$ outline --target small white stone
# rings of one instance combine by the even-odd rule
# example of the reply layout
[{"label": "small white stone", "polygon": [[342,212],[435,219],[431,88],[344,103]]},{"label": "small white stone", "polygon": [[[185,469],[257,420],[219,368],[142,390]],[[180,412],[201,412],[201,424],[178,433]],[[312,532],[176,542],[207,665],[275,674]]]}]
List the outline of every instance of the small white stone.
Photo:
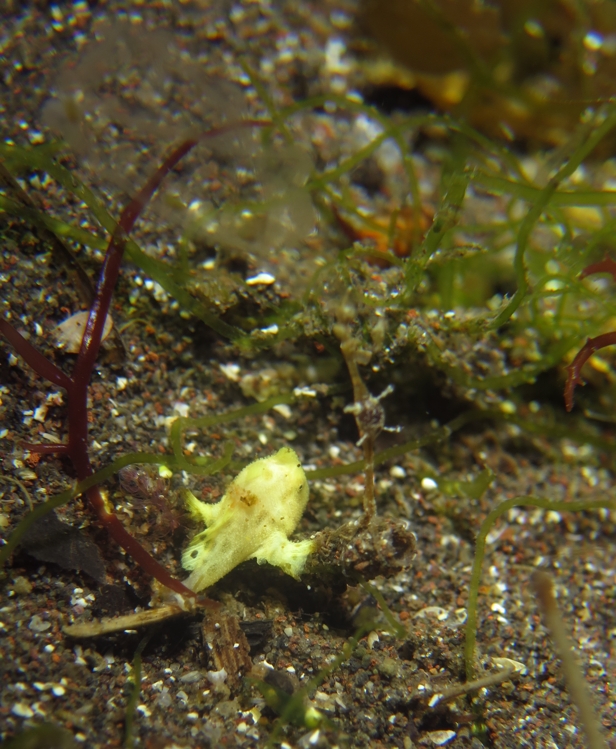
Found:
[{"label": "small white stone", "polygon": [[517,406],[514,402],[509,400],[504,400],[500,405],[500,409],[503,413],[510,414],[515,414],[517,410]]},{"label": "small white stone", "polygon": [[262,328],[260,332],[264,334],[270,335],[274,335],[278,333],[279,329],[278,325],[277,324],[273,324],[265,328]]},{"label": "small white stone", "polygon": [[270,285],[274,283],[276,279],[270,273],[262,272],[250,278],[246,279],[246,284],[251,286],[258,285]]},{"label": "small white stone", "polygon": [[436,481],[429,477],[424,477],[421,482],[421,485],[424,490],[430,490],[437,489],[438,485]]},{"label": "small white stone", "polygon": [[228,675],[225,669],[223,668],[217,671],[208,671],[206,675],[208,680],[215,686],[222,685],[226,680]]},{"label": "small white stone", "polygon": [[406,472],[404,468],[398,465],[395,465],[390,468],[390,477],[395,478],[401,479],[406,477]]},{"label": "small white stone", "polygon": [[41,701],[36,702],[32,703],[31,707],[36,716],[42,717],[46,717],[47,713]]},{"label": "small white stone", "polygon": [[221,364],[220,368],[223,374],[230,380],[234,382],[238,382],[240,378],[239,375],[241,370],[240,366],[234,363],[227,364]]},{"label": "small white stone", "polygon": [[282,416],[287,420],[291,418],[292,414],[291,408],[286,404],[279,404],[274,406],[272,410],[276,411],[278,413]]},{"label": "small white stone", "polygon": [[180,417],[185,418],[189,415],[189,404],[182,402],[178,401],[173,404],[174,413],[177,413]]},{"label": "small white stone", "polygon": [[48,411],[46,404],[38,407],[34,410],[33,419],[41,423],[45,422],[47,414],[47,409]]},{"label": "small white stone", "polygon": [[317,397],[317,391],[308,387],[295,387],[293,392],[296,397],[304,396],[302,397]]},{"label": "small white stone", "polygon": [[201,672],[197,671],[198,670],[193,670],[181,676],[179,679],[180,682],[190,684],[195,683],[201,680],[202,676]]},{"label": "small white stone", "polygon": [[32,709],[25,703],[21,702],[19,703],[15,703],[12,708],[11,711],[13,714],[19,717],[28,719],[33,717],[34,713]]},{"label": "small white stone", "polygon": [[426,734],[425,737],[427,739],[435,746],[440,746],[444,745],[453,739],[456,735],[455,731],[447,730],[441,730],[437,731],[433,731]]}]

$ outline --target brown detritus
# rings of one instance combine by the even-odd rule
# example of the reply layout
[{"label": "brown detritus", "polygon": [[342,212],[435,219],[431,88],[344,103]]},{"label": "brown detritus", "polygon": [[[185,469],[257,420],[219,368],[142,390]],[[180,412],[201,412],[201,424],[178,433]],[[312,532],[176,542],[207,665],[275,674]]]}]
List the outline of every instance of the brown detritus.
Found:
[{"label": "brown detritus", "polygon": [[326,530],[319,533],[314,537],[316,549],[308,558],[302,580],[309,579],[312,574],[322,583],[323,577],[329,573],[340,574],[351,579],[360,576],[367,581],[378,576],[391,577],[408,568],[415,554],[415,536],[410,530],[406,520],[374,517],[368,523],[354,521],[347,523],[332,531]]},{"label": "brown detritus", "polygon": [[221,614],[217,616],[209,615],[204,618],[201,631],[204,645],[207,649],[213,670],[218,671],[224,670],[227,675],[225,682],[231,691],[235,691],[240,687],[243,677],[251,671],[253,664],[250,655],[250,645],[237,616]]},{"label": "brown detritus", "polygon": [[[417,220],[414,210],[410,206],[406,206],[389,216],[372,218],[372,227],[365,226],[359,227],[344,217],[336,205],[332,204],[332,210],[335,218],[340,228],[350,242],[362,242],[367,240],[374,243],[374,254],[369,255],[367,259],[370,264],[383,268],[390,267],[395,259],[408,257],[412,253],[412,248],[419,243],[429,226],[433,218],[433,210],[424,206]],[[382,229],[373,228],[374,223]]]}]

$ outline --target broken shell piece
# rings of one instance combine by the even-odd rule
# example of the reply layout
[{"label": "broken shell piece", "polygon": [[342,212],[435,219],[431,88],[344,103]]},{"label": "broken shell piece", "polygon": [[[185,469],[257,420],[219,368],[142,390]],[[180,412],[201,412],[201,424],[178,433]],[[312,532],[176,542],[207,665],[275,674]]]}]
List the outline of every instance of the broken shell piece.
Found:
[{"label": "broken shell piece", "polygon": [[[89,310],[84,310],[73,315],[57,325],[54,331],[58,347],[63,348],[69,353],[78,354],[80,349],[83,336],[89,315]],[[109,335],[113,327],[113,322],[109,314],[107,315],[101,340],[104,341]]]},{"label": "broken shell piece", "polygon": [[505,669],[512,669],[515,674],[525,675],[527,672],[527,668],[524,663],[505,657],[493,657],[492,661],[498,668]]},{"label": "broken shell piece", "polygon": [[246,284],[250,286],[263,285],[270,285],[275,283],[275,277],[270,274],[265,272],[261,272],[254,276],[246,279]]},{"label": "broken shell piece", "polygon": [[206,674],[208,681],[216,688],[220,688],[224,683],[227,679],[228,674],[224,668],[217,671],[208,671]]}]

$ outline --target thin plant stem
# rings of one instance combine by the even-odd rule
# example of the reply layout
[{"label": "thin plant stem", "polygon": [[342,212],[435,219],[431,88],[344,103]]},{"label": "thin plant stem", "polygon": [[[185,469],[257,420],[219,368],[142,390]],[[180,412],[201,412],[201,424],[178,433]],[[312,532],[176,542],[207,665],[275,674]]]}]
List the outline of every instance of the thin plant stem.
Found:
[{"label": "thin plant stem", "polygon": [[552,638],[560,656],[562,668],[570,697],[577,708],[585,737],[587,749],[608,749],[601,726],[594,709],[588,687],[581,668],[576,658],[571,640],[567,633],[554,596],[552,578],[546,571],[538,570],[533,575],[531,579],[542,614],[544,623]]}]

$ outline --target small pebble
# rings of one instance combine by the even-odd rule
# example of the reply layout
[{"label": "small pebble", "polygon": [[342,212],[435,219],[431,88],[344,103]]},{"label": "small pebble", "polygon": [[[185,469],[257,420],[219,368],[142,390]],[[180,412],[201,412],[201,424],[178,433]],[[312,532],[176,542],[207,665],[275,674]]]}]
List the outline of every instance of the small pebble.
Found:
[{"label": "small pebble", "polygon": [[41,633],[46,631],[51,628],[51,623],[43,620],[40,616],[34,615],[30,621],[28,625],[29,629],[35,632]]},{"label": "small pebble", "polygon": [[433,731],[426,734],[425,737],[427,739],[435,746],[440,746],[444,745],[453,739],[456,735],[455,731],[447,730],[441,730],[437,731]]},{"label": "small pebble", "polygon": [[275,277],[268,273],[263,272],[251,277],[246,279],[246,284],[250,286],[259,285],[271,285],[276,281]]},{"label": "small pebble", "polygon": [[32,718],[34,715],[34,713],[30,707],[25,703],[21,702],[22,703],[15,703],[10,711],[15,715],[22,718]]},{"label": "small pebble", "polygon": [[178,680],[183,683],[190,684],[195,683],[199,681],[203,678],[201,672],[197,671],[198,670],[194,670],[182,675]]},{"label": "small pebble", "polygon": [[24,595],[28,594],[32,591],[33,587],[29,580],[22,576],[16,577],[13,582],[13,590],[19,595]]},{"label": "small pebble", "polygon": [[223,668],[217,671],[208,671],[206,675],[211,684],[215,686],[219,686],[223,684],[226,680],[228,675],[225,669]]},{"label": "small pebble", "polygon": [[390,657],[386,657],[378,666],[379,673],[384,676],[391,677],[396,676],[399,670],[399,661],[396,660]]}]

